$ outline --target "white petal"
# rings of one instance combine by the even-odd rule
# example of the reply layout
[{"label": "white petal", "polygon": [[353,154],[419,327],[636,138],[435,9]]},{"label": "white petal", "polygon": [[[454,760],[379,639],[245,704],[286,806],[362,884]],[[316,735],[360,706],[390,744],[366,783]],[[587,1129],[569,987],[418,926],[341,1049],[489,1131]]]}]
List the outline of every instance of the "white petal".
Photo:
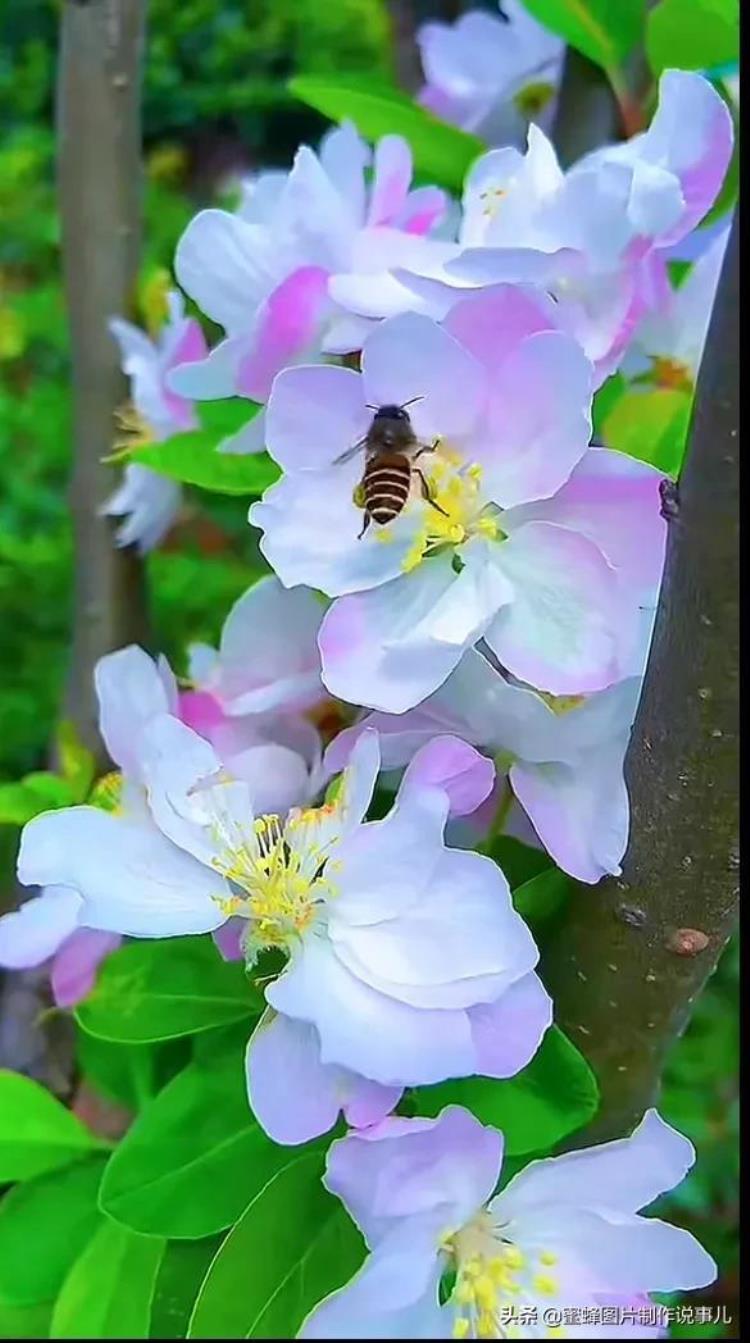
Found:
[{"label": "white petal", "polygon": [[28,885],[61,883],[76,890],[84,901],[81,922],[88,927],[140,937],[156,937],[208,932],[225,921],[216,901],[229,895],[225,880],[172,845],[152,823],[131,821],[93,807],[77,807],[42,814],[27,824],[22,835],[18,867],[19,880]]}]

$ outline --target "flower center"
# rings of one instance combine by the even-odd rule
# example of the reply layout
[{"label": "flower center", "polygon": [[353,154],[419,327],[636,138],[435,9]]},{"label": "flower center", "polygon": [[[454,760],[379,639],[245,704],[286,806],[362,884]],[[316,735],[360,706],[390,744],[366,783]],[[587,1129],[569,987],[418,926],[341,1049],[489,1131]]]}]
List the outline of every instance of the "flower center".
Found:
[{"label": "flower center", "polygon": [[680,361],[664,356],[655,356],[652,361],[651,379],[660,388],[693,392],[693,379],[687,366]]},{"label": "flower center", "polygon": [[[487,1210],[482,1210],[471,1222],[445,1238],[442,1247],[455,1271],[455,1283],[450,1302],[456,1308],[452,1337],[462,1339],[510,1339],[524,1336],[524,1308],[533,1311],[539,1298],[554,1298],[559,1290],[559,1282],[550,1270],[558,1260],[553,1253],[543,1250],[532,1255],[525,1254],[509,1239]],[[561,1337],[560,1329],[550,1329],[547,1336]]]},{"label": "flower center", "polygon": [[488,219],[493,219],[498,212],[502,198],[507,194],[506,189],[498,187],[492,187],[484,190],[479,193],[479,199],[483,202],[482,215]]},{"label": "flower center", "polygon": [[561,716],[579,707],[585,702],[585,695],[552,695],[551,693],[537,690],[537,694],[557,716]]},{"label": "flower center", "polygon": [[538,81],[527,85],[517,93],[514,99],[515,104],[520,113],[528,118],[532,118],[540,113],[550,101],[555,91],[554,87],[550,82]]},{"label": "flower center", "polygon": [[120,813],[122,805],[123,777],[121,771],[112,771],[100,777],[94,784],[88,799],[88,804],[112,813]]},{"label": "flower center", "polygon": [[117,431],[112,443],[112,452],[107,460],[114,460],[127,456],[141,447],[145,447],[154,441],[154,434],[152,428],[132,403],[128,402],[113,412]]},{"label": "flower center", "polygon": [[251,833],[240,837],[217,834],[220,849],[212,865],[236,887],[236,893],[220,902],[224,913],[243,917],[249,920],[243,942],[248,965],[254,964],[260,952],[272,948],[287,950],[319,921],[324,903],[337,893],[326,870],[331,836],[327,822],[337,808],[329,805],[314,809],[292,811],[284,823],[276,814],[260,816],[253,823]]},{"label": "flower center", "polygon": [[408,572],[417,566],[426,556],[439,550],[460,545],[474,535],[481,534],[493,539],[504,539],[492,510],[482,500],[482,467],[477,464],[465,464],[459,454],[441,445],[424,471],[429,491],[429,499],[424,501],[421,524],[403,564],[404,570]]}]

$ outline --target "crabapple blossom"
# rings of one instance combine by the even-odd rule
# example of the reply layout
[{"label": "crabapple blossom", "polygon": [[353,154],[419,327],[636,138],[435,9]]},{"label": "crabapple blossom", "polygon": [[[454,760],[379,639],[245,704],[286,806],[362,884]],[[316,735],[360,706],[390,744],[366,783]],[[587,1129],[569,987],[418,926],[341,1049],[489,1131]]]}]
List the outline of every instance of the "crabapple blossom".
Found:
[{"label": "crabapple blossom", "polygon": [[681,388],[692,391],[700,365],[730,229],[725,223],[720,232],[693,264],[689,273],[676,290],[670,288],[666,301],[660,310],[648,314],[638,326],[621,365],[621,370],[625,376],[667,388]]},{"label": "crabapple blossom", "polygon": [[[345,352],[359,348],[368,323],[354,320],[332,299],[328,282],[338,274],[365,273],[376,279],[396,264],[420,264],[425,253],[440,258],[455,250],[425,237],[445,212],[445,193],[431,186],[411,190],[412,160],[409,144],[396,134],[382,137],[372,154],[349,122],[325,135],[318,154],[305,145],[299,149],[285,181],[263,174],[235,214],[216,209],[203,210],[191,221],[176,248],[175,271],[180,284],[212,320],[225,329],[226,337],[206,357],[192,360],[173,372],[169,384],[181,394],[203,400],[238,395],[265,403],[275,374],[284,366],[323,352]],[[263,448],[264,416],[260,414],[221,448],[225,451],[248,452]],[[372,159],[373,176],[368,186],[364,174]]]},{"label": "crabapple blossom", "polygon": [[[118,930],[102,930],[89,925],[84,900],[73,884],[42,881],[43,890],[23,903],[19,909],[0,917],[0,965],[14,970],[49,963],[53,995],[59,1006],[72,1006],[89,992],[100,961],[121,943]],[[119,767],[120,773],[109,775],[98,785],[98,805],[116,809],[123,815],[140,812],[141,777],[140,760],[133,746],[139,731],[152,715],[167,711],[176,705],[178,689],[164,660],[157,665],[141,649],[129,648],[105,656],[96,663],[94,678],[99,708],[99,729],[112,761]]]},{"label": "crabapple blossom", "polygon": [[[250,510],[250,522],[262,530],[261,548],[284,585],[309,584],[336,598],[323,619],[319,636],[324,684],[339,699],[398,714],[418,704],[442,684],[468,648],[483,637],[505,669],[520,680],[557,696],[601,690],[627,673],[642,595],[658,582],[663,533],[653,472],[644,488],[637,484],[639,469],[617,454],[590,450],[591,367],[573,338],[554,329],[547,300],[526,287],[498,286],[457,304],[442,326],[416,313],[381,322],[364,345],[360,373],[345,368],[302,366],[277,375],[268,409],[268,446],[285,473]],[[372,418],[367,406],[410,402],[414,430],[426,450],[419,458],[426,491],[413,479],[411,499],[391,523],[362,530],[362,512],[352,497],[363,468],[361,457],[337,464],[336,459],[360,440]]]},{"label": "crabapple blossom", "polygon": [[529,1062],[550,1022],[550,1001],[533,970],[539,955],[528,929],[512,907],[508,885],[499,868],[484,856],[446,848],[442,838],[450,802],[444,790],[431,784],[407,786],[384,821],[363,822],[380,766],[377,733],[367,732],[357,741],[334,798],[317,808],[293,809],[285,817],[255,814],[248,785],[232,776],[210,743],[168,713],[147,722],[137,740],[146,796],[139,814],[116,815],[85,806],[46,813],[26,825],[18,859],[22,883],[60,882],[79,893],[89,925],[145,938],[214,931],[230,919],[245,919],[241,945],[249,966],[272,947],[288,955],[285,969],[264,991],[269,1011],[248,1046],[249,1097],[258,1119],[279,1142],[301,1142],[331,1126],[342,1104],[351,1122],[370,1123],[393,1107],[402,1088],[480,1072],[504,1078]]},{"label": "crabapple blossom", "polygon": [[498,17],[475,9],[461,15],[454,23],[430,22],[422,25],[416,35],[426,82],[417,100],[442,119],[480,135],[488,144],[508,144],[520,141],[530,120],[547,125],[551,119],[564,50],[563,42],[535,21],[518,0],[505,0]]},{"label": "crabapple blossom", "polygon": [[50,981],[54,1000],[59,1007],[71,1007],[85,997],[91,989],[98,966],[105,957],[120,945],[120,935],[83,927],[78,920],[83,911],[83,902],[76,891],[59,885],[48,885],[41,893],[26,900],[18,909],[0,917],[0,967],[14,970],[50,964]]},{"label": "crabapple blossom", "polygon": [[[658,109],[648,130],[625,143],[596,150],[563,173],[552,145],[539,127],[530,126],[526,154],[510,146],[489,152],[474,162],[465,181],[458,251],[430,269],[397,265],[388,280],[391,313],[415,308],[441,320],[465,290],[507,281],[536,283],[556,299],[556,323],[576,337],[595,367],[597,384],[616,369],[639,320],[668,297],[659,257],[687,236],[706,214],[719,192],[732,153],[732,119],[722,99],[705,78],[692,72],[668,70],[660,77]],[[372,299],[367,277],[355,276],[337,283],[337,300],[356,314],[371,312]]]},{"label": "crabapple blossom", "polygon": [[196,689],[211,694],[228,716],[297,711],[311,708],[327,695],[321,681],[317,635],[324,609],[313,593],[305,589],[287,590],[273,575],[256,582],[232,607],[224,623],[218,652],[201,643],[190,646],[190,677]]},{"label": "crabapple blossom", "polygon": [[613,1326],[571,1323],[550,1331],[544,1320],[547,1308],[648,1304],[648,1293],[705,1287],[716,1276],[716,1264],[690,1233],[653,1217],[641,1217],[640,1211],[683,1179],[695,1159],[692,1144],[650,1109],[630,1137],[528,1164],[494,1195],[503,1162],[504,1136],[459,1106],[449,1106],[435,1119],[392,1118],[332,1143],[323,1184],[339,1197],[363,1233],[371,1254],[351,1282],[317,1306],[302,1325],[301,1338],[509,1338],[653,1336],[661,1331],[627,1321]]},{"label": "crabapple blossom", "polygon": [[582,882],[594,883],[608,873],[618,875],[628,839],[629,803],[623,772],[624,759],[642,682],[634,675],[588,697],[545,697],[501,674],[478,650],[469,650],[446,682],[418,708],[401,715],[369,714],[357,725],[340,732],[326,751],[325,766],[332,774],[341,769],[357,736],[369,726],[379,730],[384,769],[408,767],[406,777],[421,773],[420,754],[444,740],[443,734],[454,733],[464,742],[474,742],[492,756],[551,857],[565,871]]},{"label": "crabapple blossom", "polygon": [[[135,436],[142,442],[161,440],[196,427],[197,422],[190,401],[172,391],[166,381],[169,370],[187,360],[198,360],[206,354],[206,346],[201,328],[195,318],[185,318],[183,297],[174,290],[168,294],[168,320],[156,340],[151,340],[146,333],[123,319],[113,317],[109,327],[120,348],[123,370],[130,380],[132,409],[122,414],[127,443]],[[101,510],[105,515],[126,518],[115,535],[119,546],[135,545],[143,553],[158,545],[175,521],[181,502],[181,489],[178,483],[137,463],[128,463],[121,482]]]}]

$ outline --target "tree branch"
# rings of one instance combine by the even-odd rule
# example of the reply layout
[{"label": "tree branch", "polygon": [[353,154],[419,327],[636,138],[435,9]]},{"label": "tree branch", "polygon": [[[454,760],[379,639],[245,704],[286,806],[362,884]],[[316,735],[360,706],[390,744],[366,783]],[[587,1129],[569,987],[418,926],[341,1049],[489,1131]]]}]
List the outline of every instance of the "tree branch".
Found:
[{"label": "tree branch", "polygon": [[92,681],[94,664],[103,653],[132,640],[144,642],[147,634],[144,578],[140,561],[134,549],[118,550],[112,544],[112,523],[98,512],[117,481],[112,467],[101,463],[113,438],[113,412],[126,399],[127,387],[119,367],[118,350],[107,328],[107,319],[130,309],[137,273],[140,240],[141,184],[140,75],[146,0],[63,0],[58,85],[58,171],[64,281],[70,328],[73,390],[74,459],[70,496],[75,546],[75,593],[71,660],[65,707],[87,745],[101,756]]},{"label": "tree branch", "polygon": [[581,1142],[626,1134],[656,1097],[667,1051],[686,1026],[691,1007],[735,927],[738,905],[738,290],[739,230],[735,215],[699,378],[689,451],[677,490],[663,492],[669,527],[665,573],[643,693],[626,764],[632,807],[632,835],[621,880],[609,879],[594,890],[577,888],[566,920],[546,956],[545,979],[556,1003],[557,1020],[589,1058],[603,1090],[601,1111]]}]

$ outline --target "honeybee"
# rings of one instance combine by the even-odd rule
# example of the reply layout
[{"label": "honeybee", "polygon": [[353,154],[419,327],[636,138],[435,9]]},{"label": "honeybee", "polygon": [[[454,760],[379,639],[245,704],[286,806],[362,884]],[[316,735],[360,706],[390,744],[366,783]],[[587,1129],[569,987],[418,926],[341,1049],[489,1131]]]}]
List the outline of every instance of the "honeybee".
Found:
[{"label": "honeybee", "polygon": [[423,472],[415,463],[421,455],[435,451],[437,444],[421,444],[415,433],[407,408],[414,400],[400,406],[390,404],[368,408],[374,411],[373,419],[365,436],[335,460],[335,465],[349,460],[358,452],[364,450],[366,458],[363,474],[354,492],[355,502],[364,509],[364,520],[358,539],[364,535],[371,521],[382,526],[392,521],[403,511],[410,493],[412,477],[418,477],[422,495],[436,510],[447,516],[444,509],[433,499],[428,482]]}]

